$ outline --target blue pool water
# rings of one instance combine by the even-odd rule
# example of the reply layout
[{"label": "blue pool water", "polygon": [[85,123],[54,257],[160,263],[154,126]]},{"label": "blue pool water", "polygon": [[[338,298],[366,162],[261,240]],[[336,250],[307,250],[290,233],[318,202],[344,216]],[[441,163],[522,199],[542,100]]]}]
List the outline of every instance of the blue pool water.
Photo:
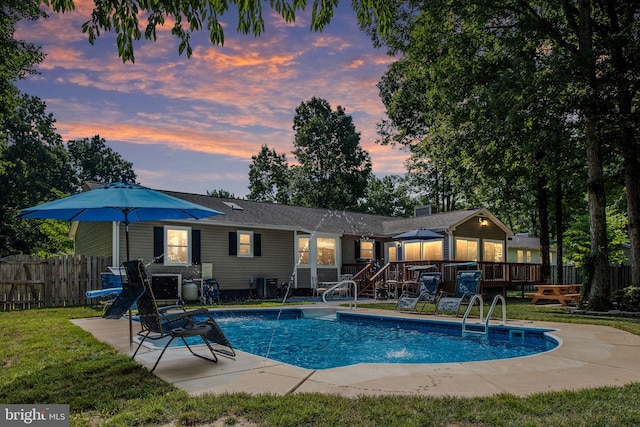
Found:
[{"label": "blue pool water", "polygon": [[516,327],[492,326],[488,336],[462,336],[460,323],[412,319],[339,312],[335,321],[305,318],[301,309],[284,309],[278,318],[279,310],[215,310],[211,312],[234,348],[259,356],[309,369],[326,369],[362,363],[437,363],[478,361],[511,358],[532,355],[553,349],[559,344],[556,340],[544,334],[550,330]]}]

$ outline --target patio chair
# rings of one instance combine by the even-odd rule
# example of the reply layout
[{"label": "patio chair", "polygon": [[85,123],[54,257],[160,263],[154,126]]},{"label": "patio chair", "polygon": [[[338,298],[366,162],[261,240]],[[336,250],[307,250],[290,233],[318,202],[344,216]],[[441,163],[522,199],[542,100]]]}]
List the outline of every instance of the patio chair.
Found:
[{"label": "patio chair", "polygon": [[103,318],[114,319],[120,319],[128,311],[135,306],[136,302],[145,291],[144,285],[141,283],[133,283],[129,281],[122,281],[122,287],[120,292],[114,300],[108,305],[106,307],[103,313]]},{"label": "patio chair", "polygon": [[473,295],[479,293],[479,287],[482,274],[481,270],[472,270],[470,271],[459,271],[457,275],[456,293],[453,295],[443,295],[438,301],[436,308],[436,314],[447,312],[455,312],[456,317],[459,313],[460,308],[463,303],[468,303]]},{"label": "patio chair", "polygon": [[422,312],[427,302],[435,302],[439,294],[438,290],[441,274],[432,272],[426,272],[421,274],[419,281],[419,291],[418,295],[413,295],[409,292],[405,292],[400,297],[396,305],[396,309],[416,309],[419,302],[424,302],[420,311]]},{"label": "patio chair", "polygon": [[[174,339],[179,338],[193,355],[215,363],[218,359],[215,353],[230,357],[235,357],[235,352],[224,334],[215,321],[209,314],[206,308],[191,310],[187,310],[181,305],[158,308],[146,270],[141,260],[124,262],[130,283],[138,283],[143,285],[145,291],[137,301],[138,313],[142,329],[138,334],[141,338],[137,348],[132,356],[134,358],[142,345],[147,339],[154,340],[168,339],[165,344],[151,371],[153,372],[167,349]],[[187,341],[188,337],[199,337],[209,350],[211,356],[195,353]]]}]

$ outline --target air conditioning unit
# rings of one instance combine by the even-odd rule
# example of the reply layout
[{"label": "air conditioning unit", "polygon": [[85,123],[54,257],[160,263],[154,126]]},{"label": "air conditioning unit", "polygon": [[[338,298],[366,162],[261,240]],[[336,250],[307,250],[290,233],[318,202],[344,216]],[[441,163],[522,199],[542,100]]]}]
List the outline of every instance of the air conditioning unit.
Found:
[{"label": "air conditioning unit", "polygon": [[174,273],[158,273],[156,274],[152,274],[152,281],[151,286],[156,300],[169,300],[174,302],[180,299],[182,295],[182,275]]}]

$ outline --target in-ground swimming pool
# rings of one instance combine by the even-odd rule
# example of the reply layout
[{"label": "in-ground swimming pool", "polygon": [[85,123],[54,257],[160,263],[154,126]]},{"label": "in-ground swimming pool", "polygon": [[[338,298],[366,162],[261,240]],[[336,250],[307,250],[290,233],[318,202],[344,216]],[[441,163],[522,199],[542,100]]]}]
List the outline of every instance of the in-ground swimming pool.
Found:
[{"label": "in-ground swimming pool", "polygon": [[292,309],[277,310],[263,309],[259,310],[212,310],[211,314],[217,321],[234,348],[259,356],[308,369],[327,369],[363,363],[436,363],[477,361],[512,358],[536,354],[550,350],[558,346],[558,341],[544,333],[551,330],[543,329],[491,325],[488,336],[480,335],[462,336],[460,322],[440,321],[344,312],[339,312],[329,320],[327,315],[320,318],[308,317],[314,310]]}]

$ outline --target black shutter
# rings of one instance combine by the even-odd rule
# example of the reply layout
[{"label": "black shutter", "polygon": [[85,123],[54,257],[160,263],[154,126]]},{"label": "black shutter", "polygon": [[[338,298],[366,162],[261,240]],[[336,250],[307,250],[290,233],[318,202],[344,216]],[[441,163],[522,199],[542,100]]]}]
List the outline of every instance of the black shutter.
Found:
[{"label": "black shutter", "polygon": [[153,236],[153,249],[154,263],[163,263],[164,261],[163,250],[164,252],[164,227],[154,227]]},{"label": "black shutter", "polygon": [[235,232],[229,232],[229,251],[228,249],[229,256],[237,256],[237,233]]},{"label": "black shutter", "polygon": [[354,240],[354,256],[355,260],[357,260],[361,258],[361,248],[360,241],[358,240]]},{"label": "black shutter", "polygon": [[382,255],[382,246],[380,241],[376,241],[375,244],[375,258],[376,260],[380,260],[383,258]]},{"label": "black shutter", "polygon": [[254,256],[261,256],[261,234],[257,233],[254,233],[253,239],[254,247]]},{"label": "black shutter", "polygon": [[200,230],[193,229],[191,230],[192,246],[192,264],[201,264],[201,234]]}]

